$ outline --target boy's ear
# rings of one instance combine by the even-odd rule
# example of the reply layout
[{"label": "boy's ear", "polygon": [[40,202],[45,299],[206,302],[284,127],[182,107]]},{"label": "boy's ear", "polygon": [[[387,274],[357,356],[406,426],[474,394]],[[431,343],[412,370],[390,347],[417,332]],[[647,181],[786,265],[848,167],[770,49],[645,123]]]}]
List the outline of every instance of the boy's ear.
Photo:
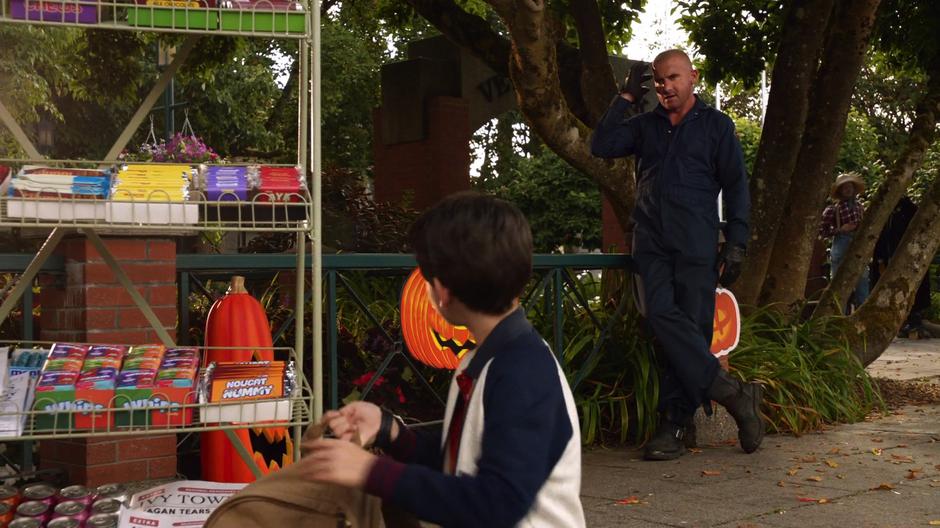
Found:
[{"label": "boy's ear", "polygon": [[450,290],[441,283],[439,279],[435,277],[430,284],[440,308],[441,307],[445,307],[449,305],[452,298]]}]

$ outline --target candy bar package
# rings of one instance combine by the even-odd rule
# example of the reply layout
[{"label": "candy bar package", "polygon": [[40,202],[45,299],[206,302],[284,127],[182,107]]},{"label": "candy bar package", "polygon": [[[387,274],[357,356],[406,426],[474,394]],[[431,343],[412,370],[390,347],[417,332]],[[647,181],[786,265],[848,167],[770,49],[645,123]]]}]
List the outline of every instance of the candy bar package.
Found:
[{"label": "candy bar package", "polygon": [[249,183],[247,166],[212,166],[207,169],[205,177],[205,189],[207,201],[246,201],[248,197]]},{"label": "candy bar package", "polygon": [[220,403],[283,398],[290,396],[294,388],[295,379],[293,362],[273,361],[260,361],[256,362],[212,362],[205,371],[200,386],[203,396],[203,401],[216,402]]},{"label": "candy bar package", "polygon": [[88,345],[83,345],[59,343],[54,343],[48,357],[49,360],[68,359],[74,359],[80,362],[84,360],[90,348]]}]

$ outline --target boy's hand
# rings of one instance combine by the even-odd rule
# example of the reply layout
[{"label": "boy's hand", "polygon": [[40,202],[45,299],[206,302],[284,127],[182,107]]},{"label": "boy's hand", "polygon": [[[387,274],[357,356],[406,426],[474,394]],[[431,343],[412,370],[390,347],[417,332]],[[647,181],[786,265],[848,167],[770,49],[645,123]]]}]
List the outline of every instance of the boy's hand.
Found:
[{"label": "boy's hand", "polygon": [[847,233],[853,231],[857,228],[857,223],[845,223],[840,226],[839,230],[844,233]]},{"label": "boy's hand", "polygon": [[328,427],[335,437],[348,442],[352,440],[357,431],[363,446],[371,445],[374,441],[381,423],[381,409],[376,405],[366,402],[354,402],[336,411],[329,411],[324,414],[320,423]]},{"label": "boy's hand", "polygon": [[305,479],[314,481],[325,482],[353,488],[363,488],[367,479],[369,472],[378,458],[352,442],[335,439],[319,439],[302,445],[310,454],[302,458],[297,463],[302,467],[301,471]]}]

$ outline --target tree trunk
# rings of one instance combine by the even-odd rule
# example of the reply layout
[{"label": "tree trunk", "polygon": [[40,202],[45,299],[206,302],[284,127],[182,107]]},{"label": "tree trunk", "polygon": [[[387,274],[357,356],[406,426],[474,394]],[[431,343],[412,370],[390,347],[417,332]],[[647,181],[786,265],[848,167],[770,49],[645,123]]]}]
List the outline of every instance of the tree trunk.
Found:
[{"label": "tree trunk", "polygon": [[759,304],[780,303],[785,307],[803,298],[814,239],[818,230],[821,212],[842,141],[853,89],[861,69],[872,30],[879,0],[841,0],[837,6],[818,75],[811,96],[809,111],[813,118],[808,121],[793,174],[791,189],[781,220],[767,274],[759,299]]},{"label": "tree trunk", "polygon": [[596,0],[571,0],[571,14],[578,33],[581,55],[581,74],[579,79],[581,92],[587,111],[587,125],[593,127],[599,121],[611,99],[616,93],[616,87],[607,47],[606,37],[601,20],[601,16]]},{"label": "tree trunk", "polygon": [[512,42],[509,72],[515,88],[520,109],[531,127],[550,148],[575,168],[592,178],[615,204],[618,218],[623,228],[627,226],[629,206],[634,200],[635,185],[631,163],[622,159],[613,161],[596,158],[590,153],[590,139],[592,131],[571,112],[562,93],[558,67],[558,27],[544,2],[537,0],[488,0],[509,29]]},{"label": "tree trunk", "polygon": [[790,187],[790,180],[799,151],[809,103],[810,93],[823,45],[826,27],[832,12],[834,0],[797,0],[788,12],[772,74],[772,84],[761,139],[750,182],[752,202],[751,219],[751,237],[748,249],[748,259],[741,276],[733,288],[741,304],[752,305],[756,302],[772,255],[773,245]]},{"label": "tree trunk", "polygon": [[936,178],[916,213],[889,264],[867,301],[848,318],[855,331],[849,334],[853,351],[862,363],[866,366],[878,358],[897,333],[907,315],[918,287],[940,245],[940,178]]},{"label": "tree trunk", "polygon": [[862,223],[858,228],[841,266],[823,295],[813,316],[840,314],[844,300],[851,294],[871,256],[880,233],[898,202],[910,185],[914,173],[922,164],[926,151],[937,136],[938,117],[940,117],[940,67],[931,69],[926,95],[918,104],[914,122],[910,131],[907,145],[871,201]]}]

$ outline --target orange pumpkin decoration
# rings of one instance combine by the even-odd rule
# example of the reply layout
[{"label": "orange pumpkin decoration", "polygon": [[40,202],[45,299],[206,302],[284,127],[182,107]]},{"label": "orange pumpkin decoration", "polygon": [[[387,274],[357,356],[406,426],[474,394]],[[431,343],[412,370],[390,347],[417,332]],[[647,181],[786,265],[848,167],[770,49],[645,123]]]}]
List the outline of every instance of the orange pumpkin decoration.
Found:
[{"label": "orange pumpkin decoration", "polygon": [[401,320],[403,337],[408,349],[414,358],[428,366],[453,370],[458,367],[461,357],[477,345],[468,328],[461,326],[455,326],[447,322],[430,303],[427,292],[427,284],[419,269],[415,269],[406,281],[401,298]]},{"label": "orange pumpkin decoration", "polygon": [[[215,302],[211,308],[207,317],[205,340],[206,347],[228,347],[224,349],[206,349],[205,364],[214,361],[233,361],[274,360],[273,351],[238,347],[273,347],[269,323],[265,311],[258,301],[252,297],[244,287],[244,277],[234,275],[226,295]],[[254,474],[222,431],[203,432],[200,438],[203,480],[219,482],[251,482],[255,480]],[[293,462],[292,440],[287,428],[277,428],[259,428],[234,430],[235,434],[251,455],[263,474],[268,474]]]},{"label": "orange pumpkin decoration", "polygon": [[726,355],[738,345],[741,327],[739,307],[735,297],[731,291],[723,288],[717,288],[716,293],[712,340],[710,350],[717,358]]}]

